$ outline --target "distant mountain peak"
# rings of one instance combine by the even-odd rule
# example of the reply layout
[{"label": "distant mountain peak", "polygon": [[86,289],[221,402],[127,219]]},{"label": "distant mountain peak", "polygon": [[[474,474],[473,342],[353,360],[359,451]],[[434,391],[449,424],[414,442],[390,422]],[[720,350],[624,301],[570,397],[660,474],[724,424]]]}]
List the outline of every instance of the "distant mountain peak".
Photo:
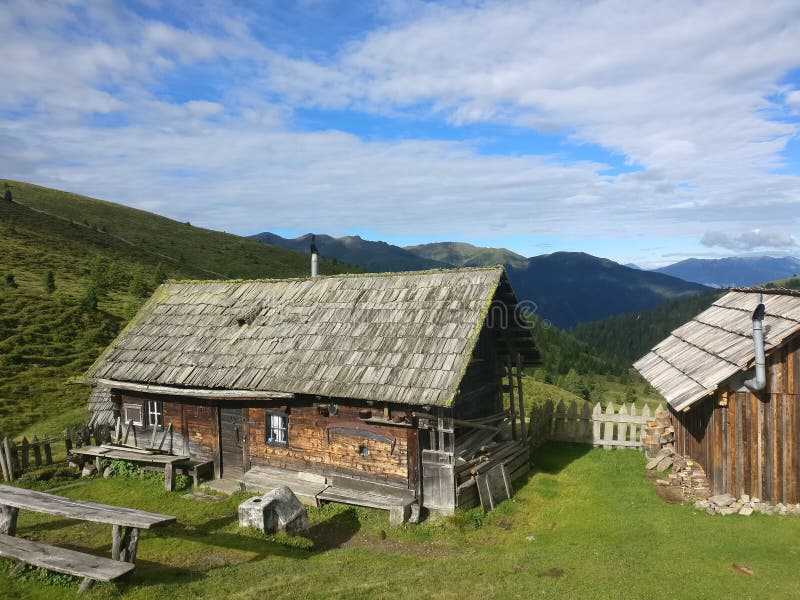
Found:
[{"label": "distant mountain peak", "polygon": [[713,287],[722,288],[732,286],[753,286],[780,279],[791,277],[800,273],[800,259],[790,256],[760,256],[746,255],[712,259],[691,258],[654,270],[663,273],[689,281],[700,283]]}]

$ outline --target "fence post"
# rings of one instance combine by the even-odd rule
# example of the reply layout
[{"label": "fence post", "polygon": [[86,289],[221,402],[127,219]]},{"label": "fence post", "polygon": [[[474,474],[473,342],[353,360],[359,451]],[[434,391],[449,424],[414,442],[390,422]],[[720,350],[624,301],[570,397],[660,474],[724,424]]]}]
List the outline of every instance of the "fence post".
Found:
[{"label": "fence post", "polygon": [[11,481],[9,474],[9,469],[7,465],[6,459],[5,450],[2,444],[0,444],[0,466],[2,469],[3,477],[4,481],[9,482]]},{"label": "fence post", "polygon": [[630,416],[631,414],[630,427],[629,438],[631,442],[638,442],[638,434],[637,430],[639,425],[639,423],[636,417],[637,410],[635,404],[630,404]]},{"label": "fence post", "polygon": [[578,429],[578,438],[581,443],[593,443],[592,437],[592,413],[588,402],[584,402],[580,412],[580,419]]},{"label": "fence post", "polygon": [[29,458],[30,446],[27,437],[23,437],[20,448],[21,452],[21,469],[23,472],[28,470],[29,466]]},{"label": "fence post", "polygon": [[601,441],[601,424],[600,417],[602,414],[601,404],[597,402],[594,407],[592,411],[592,416],[593,420],[592,427],[593,443],[595,447],[599,446],[599,442]]},{"label": "fence post", "polygon": [[577,425],[577,406],[575,400],[572,400],[569,405],[566,415],[567,420],[566,425],[566,436],[571,441],[575,441]]},{"label": "fence post", "polygon": [[45,464],[47,465],[51,465],[53,461],[52,460],[52,451],[51,447],[50,440],[45,433],[43,438],[44,442]]},{"label": "fence post", "polygon": [[628,424],[623,420],[627,415],[627,409],[624,403],[620,407],[618,414],[620,418],[617,424],[617,435],[616,439],[621,443],[615,449],[620,449],[625,447],[625,443],[627,440]]},{"label": "fence post", "polygon": [[[614,423],[611,421],[603,421],[603,449],[608,450],[612,449],[611,442],[613,441],[614,427]],[[613,402],[609,401],[605,411],[604,415],[609,416],[614,415],[614,407]]]},{"label": "fence post", "polygon": [[19,453],[16,444],[11,439],[10,444],[10,459],[12,466],[12,473],[14,473],[14,477],[16,477],[20,470]]},{"label": "fence post", "polygon": [[32,442],[33,453],[34,463],[35,467],[41,467],[42,465],[41,452],[40,441],[38,437],[34,435]]}]

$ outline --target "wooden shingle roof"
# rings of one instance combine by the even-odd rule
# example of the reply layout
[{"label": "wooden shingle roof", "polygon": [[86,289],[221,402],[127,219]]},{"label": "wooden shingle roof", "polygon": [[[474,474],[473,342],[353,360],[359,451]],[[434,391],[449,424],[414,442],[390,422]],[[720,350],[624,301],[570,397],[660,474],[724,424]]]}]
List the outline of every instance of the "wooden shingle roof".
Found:
[{"label": "wooden shingle roof", "polygon": [[87,373],[87,380],[108,384],[108,380],[185,388],[295,393],[436,406],[451,405],[498,285],[507,278],[502,267],[442,271],[334,276],[289,280],[253,281],[169,282],[159,287],[140,312]]},{"label": "wooden shingle roof", "polygon": [[780,346],[787,338],[800,330],[800,295],[789,291],[763,290],[733,290],[713,303],[709,308],[675,330],[633,365],[663,397],[677,410],[686,410],[694,403],[716,390],[719,385],[738,372],[749,368],[754,359],[754,345],[752,337],[752,314],[758,303],[757,292],[762,292],[766,313],[763,323],[766,352]]}]

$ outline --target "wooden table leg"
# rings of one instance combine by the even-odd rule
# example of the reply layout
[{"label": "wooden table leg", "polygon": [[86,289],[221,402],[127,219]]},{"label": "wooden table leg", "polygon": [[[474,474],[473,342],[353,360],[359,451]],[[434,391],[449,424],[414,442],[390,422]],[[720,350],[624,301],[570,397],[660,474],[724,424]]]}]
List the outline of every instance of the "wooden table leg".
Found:
[{"label": "wooden table leg", "polygon": [[121,526],[114,524],[116,525],[112,525],[112,560],[120,560],[122,535],[121,537]]},{"label": "wooden table leg", "polygon": [[165,490],[170,492],[175,490],[175,472],[173,464],[169,463],[165,465],[164,473],[165,477]]},{"label": "wooden table leg", "polygon": [[87,577],[85,577],[79,587],[78,592],[79,594],[84,592],[88,590],[92,585],[94,582],[94,580]]},{"label": "wooden table leg", "polygon": [[7,535],[14,536],[16,532],[17,520],[19,509],[15,507],[4,505],[0,505],[0,532]]},{"label": "wooden table leg", "polygon": [[112,531],[112,559],[132,563],[134,563],[138,547],[139,533],[138,528],[132,527],[122,527],[114,525]]}]

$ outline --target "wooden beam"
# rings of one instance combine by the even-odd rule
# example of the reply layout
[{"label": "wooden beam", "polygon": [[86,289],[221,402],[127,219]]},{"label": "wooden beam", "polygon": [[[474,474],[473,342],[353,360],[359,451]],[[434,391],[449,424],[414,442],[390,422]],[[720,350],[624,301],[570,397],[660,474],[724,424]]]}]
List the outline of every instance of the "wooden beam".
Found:
[{"label": "wooden beam", "polygon": [[516,359],[516,378],[518,397],[518,402],[520,410],[520,437],[525,439],[525,410],[523,394],[522,375],[522,361],[521,354],[517,352]]},{"label": "wooden beam", "polygon": [[[498,427],[494,427],[480,423],[466,420],[462,420],[453,418],[451,421],[455,426],[479,429],[490,431],[498,431]],[[412,416],[429,420],[438,420],[439,417],[422,412],[413,411]]]},{"label": "wooden beam", "polygon": [[512,437],[515,441],[518,439],[516,418],[515,415],[516,411],[513,376],[512,366],[512,362],[509,356],[506,361],[506,365],[508,381],[509,405],[512,417],[511,419],[512,431]]},{"label": "wooden beam", "polygon": [[142,384],[104,379],[97,379],[97,384],[116,389],[163,395],[226,399],[231,398],[264,399],[277,399],[281,398],[290,399],[296,396],[292,393],[273,391],[209,389],[205,388],[186,388],[167,386]]}]

